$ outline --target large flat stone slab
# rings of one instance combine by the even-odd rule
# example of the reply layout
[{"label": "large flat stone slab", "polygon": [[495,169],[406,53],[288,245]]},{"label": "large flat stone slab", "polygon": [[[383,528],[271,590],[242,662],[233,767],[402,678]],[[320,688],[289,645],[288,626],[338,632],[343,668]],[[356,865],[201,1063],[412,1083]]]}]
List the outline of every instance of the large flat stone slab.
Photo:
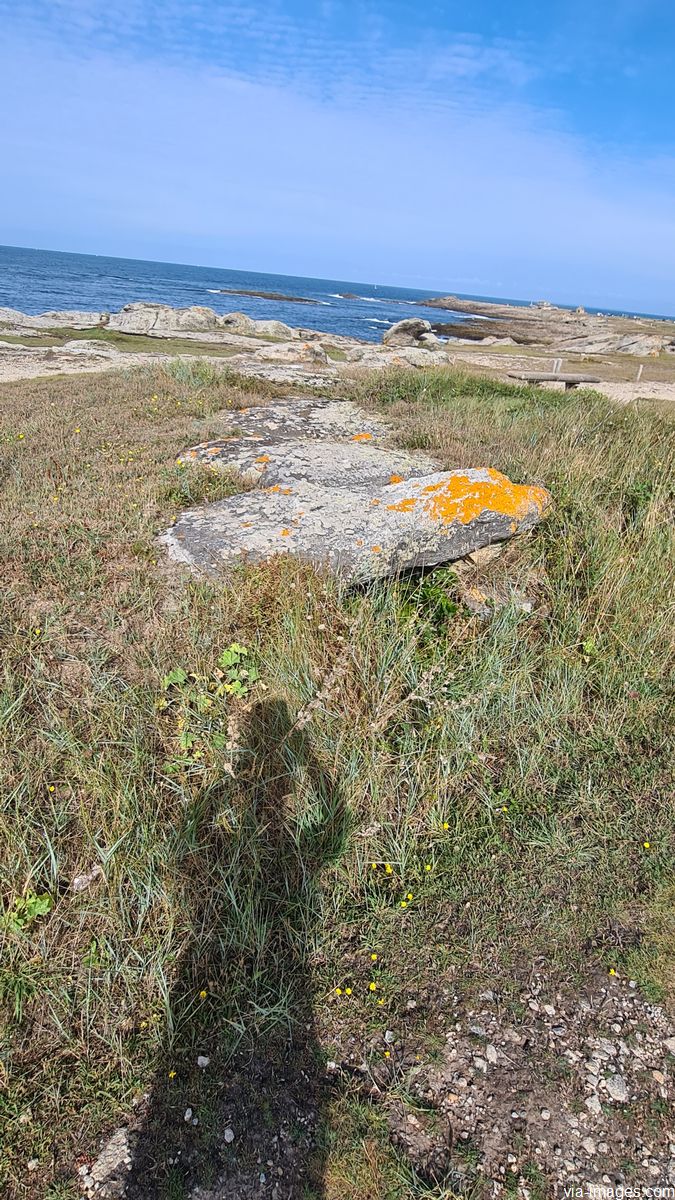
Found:
[{"label": "large flat stone slab", "polygon": [[211,573],[240,561],[259,562],[280,554],[291,554],[352,582],[363,582],[413,569],[452,561],[491,543],[501,541],[534,527],[551,500],[543,488],[516,485],[492,468],[432,473],[430,475],[380,487],[359,486],[351,489],[303,481],[296,486],[278,487],[241,494],[211,505],[186,511],[161,538],[172,558],[196,570]]},{"label": "large flat stone slab", "polygon": [[391,428],[370,414],[365,413],[349,400],[326,398],[309,398],[305,395],[290,396],[282,401],[228,411],[221,436],[240,435],[263,437],[267,436],[312,439],[350,439],[357,435],[368,435],[368,440],[375,442],[391,434]]},{"label": "large flat stone slab", "polygon": [[351,439],[339,441],[326,439],[306,440],[271,435],[261,438],[244,438],[233,436],[204,443],[183,452],[178,460],[181,464],[200,463],[219,470],[233,469],[248,482],[260,483],[264,486],[291,485],[304,481],[353,490],[370,486],[379,486],[436,470],[439,464],[423,456],[373,445],[371,433],[353,434]]}]

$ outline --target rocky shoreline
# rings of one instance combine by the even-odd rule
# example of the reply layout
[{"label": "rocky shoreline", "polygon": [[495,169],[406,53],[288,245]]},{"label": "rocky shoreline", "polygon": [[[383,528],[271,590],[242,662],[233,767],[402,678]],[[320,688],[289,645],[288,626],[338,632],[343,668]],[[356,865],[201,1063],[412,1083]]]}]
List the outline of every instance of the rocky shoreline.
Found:
[{"label": "rocky shoreline", "polygon": [[448,337],[482,342],[508,339],[512,344],[553,348],[559,351],[587,354],[622,353],[643,356],[657,355],[663,352],[675,354],[675,321],[635,316],[611,316],[589,313],[582,307],[572,310],[541,302],[528,306],[462,300],[452,295],[423,302],[426,307],[468,314],[478,319],[471,322],[433,321],[434,331]]},{"label": "rocky shoreline", "polygon": [[[641,398],[675,401],[675,322],[644,318],[608,317],[560,309],[542,303],[529,308],[465,301],[450,297],[427,301],[429,309],[471,313],[475,320],[458,323],[413,318],[402,320],[384,330],[380,344],[344,335],[291,326],[276,320],[255,320],[240,311],[220,314],[205,306],[177,308],[162,304],[139,302],[128,304],[118,311],[53,311],[32,315],[0,307],[0,381],[146,365],[160,358],[197,355],[222,363],[223,356],[235,370],[280,382],[301,382],[330,389],[345,375],[355,371],[459,366],[504,378],[551,371],[553,362],[560,359],[554,373],[578,373],[582,364],[593,363],[594,386],[608,397],[624,403]],[[561,386],[554,377],[549,386]]]}]

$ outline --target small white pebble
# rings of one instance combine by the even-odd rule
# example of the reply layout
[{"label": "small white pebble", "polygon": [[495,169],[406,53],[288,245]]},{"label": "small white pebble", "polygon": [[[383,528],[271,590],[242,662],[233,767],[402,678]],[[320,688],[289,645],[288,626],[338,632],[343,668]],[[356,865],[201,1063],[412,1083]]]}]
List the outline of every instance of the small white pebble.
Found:
[{"label": "small white pebble", "polygon": [[199,1055],[197,1058],[197,1065],[200,1069],[204,1069],[209,1066],[210,1060],[209,1056]]},{"label": "small white pebble", "polygon": [[235,1135],[233,1129],[229,1127],[225,1129],[223,1136],[225,1142],[229,1144],[234,1141]]}]

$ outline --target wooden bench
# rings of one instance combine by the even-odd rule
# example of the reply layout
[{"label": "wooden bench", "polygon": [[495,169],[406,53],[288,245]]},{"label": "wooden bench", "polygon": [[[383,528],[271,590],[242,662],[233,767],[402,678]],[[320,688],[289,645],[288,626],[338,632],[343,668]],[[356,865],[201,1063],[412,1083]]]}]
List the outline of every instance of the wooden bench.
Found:
[{"label": "wooden bench", "polygon": [[580,375],[557,373],[520,373],[510,372],[508,377],[532,384],[540,384],[546,382],[554,382],[563,383],[566,391],[583,384],[596,384],[601,382],[599,377],[588,375]]}]

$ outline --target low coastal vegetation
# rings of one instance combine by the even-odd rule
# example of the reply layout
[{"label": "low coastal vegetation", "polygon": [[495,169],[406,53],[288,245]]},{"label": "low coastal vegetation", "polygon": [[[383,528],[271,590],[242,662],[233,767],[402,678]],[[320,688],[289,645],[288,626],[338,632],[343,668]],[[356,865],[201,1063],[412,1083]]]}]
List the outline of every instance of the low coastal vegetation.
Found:
[{"label": "low coastal vegetation", "polygon": [[[390,1054],[383,1034],[403,1024],[422,1054],[434,1055],[449,990],[471,997],[492,988],[514,1012],[534,963],[552,979],[580,986],[597,972],[635,979],[650,998],[673,1002],[672,736],[669,678],[673,603],[668,584],[674,478],[672,419],[643,405],[620,408],[591,392],[558,394],[443,370],[386,373],[352,382],[354,399],[389,416],[399,445],[433,451],[448,467],[493,466],[518,482],[542,484],[555,498],[554,510],[533,535],[511,545],[497,564],[530,605],[506,604],[487,620],[470,613],[453,568],[353,592],[291,560],[240,569],[222,581],[182,580],[164,563],[154,538],[182,508],[230,494],[238,485],[227,475],[174,465],[180,448],[219,434],[218,412],[266,401],[284,390],[200,364],[177,363],[156,369],[5,384],[0,387],[2,596],[0,722],[0,1086],[0,1191],[11,1200],[75,1200],[77,1169],[151,1088],[154,1120],[147,1125],[145,1155],[160,1158],[165,1197],[184,1196],[183,1168],[160,1157],[164,1131],[189,1102],[198,1119],[204,1171],[230,1067],[282,1058],[288,1028],[302,1028],[303,1056],[285,1067],[287,1084],[312,1091],[327,1062],[382,1035],[379,1064]],[[404,1200],[434,1195],[390,1143],[380,1113],[348,1082],[315,1099],[321,1131],[308,1166],[307,1200],[320,1174],[328,1200],[381,1196]],[[239,1093],[238,1117],[260,1101]]]},{"label": "low coastal vegetation", "polygon": [[174,355],[207,355],[213,357],[225,357],[238,353],[239,347],[202,342],[195,338],[167,337],[158,338],[150,335],[126,333],[95,326],[87,329],[66,328],[60,327],[24,335],[3,332],[0,327],[0,340],[12,345],[40,348],[60,347],[72,341],[101,342],[123,352],[134,353],[145,352]]}]

